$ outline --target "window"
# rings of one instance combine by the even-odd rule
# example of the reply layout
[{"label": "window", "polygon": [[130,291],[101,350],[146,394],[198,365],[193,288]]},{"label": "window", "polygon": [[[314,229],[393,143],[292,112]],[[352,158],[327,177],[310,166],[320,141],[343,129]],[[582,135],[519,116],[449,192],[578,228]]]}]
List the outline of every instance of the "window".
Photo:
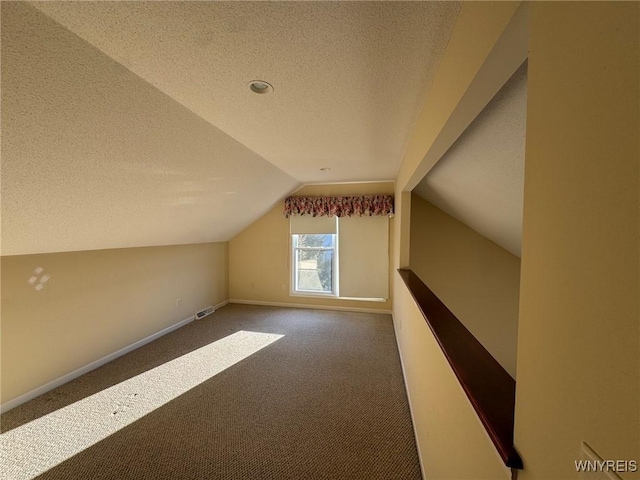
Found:
[{"label": "window", "polygon": [[366,217],[315,217],[307,215],[295,215],[290,217],[291,249],[291,293],[295,295],[318,295],[352,299],[381,300],[389,298],[389,283],[388,218],[384,216]]},{"label": "window", "polygon": [[335,250],[336,240],[336,234],[292,234],[293,263],[293,283],[295,292],[336,295],[336,254]]}]

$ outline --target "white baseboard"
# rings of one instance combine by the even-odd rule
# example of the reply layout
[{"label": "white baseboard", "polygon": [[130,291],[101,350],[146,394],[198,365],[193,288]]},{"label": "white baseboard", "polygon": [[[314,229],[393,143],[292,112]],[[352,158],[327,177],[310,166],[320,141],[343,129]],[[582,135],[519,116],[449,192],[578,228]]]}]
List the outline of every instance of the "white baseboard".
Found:
[{"label": "white baseboard", "polygon": [[[97,360],[75,370],[9,401],[0,406],[0,414],[8,411],[30,400],[70,381],[99,367],[154,340],[171,332],[189,323],[195,319],[194,315],[190,317],[157,332],[130,345]],[[214,306],[215,311],[229,303],[229,299]]]},{"label": "white baseboard", "polygon": [[[130,345],[110,354],[73,371],[0,405],[0,413],[6,412],[26,402],[60,386],[109,362],[183,326],[194,320],[194,316],[189,317]],[[235,303],[259,305],[288,307],[299,308],[322,309],[374,313],[390,314],[391,311],[361,308],[343,307],[333,307],[318,305],[307,305],[291,303],[262,302],[247,300],[237,300],[231,299],[219,303],[213,306],[216,311],[229,303]]]},{"label": "white baseboard", "polygon": [[216,311],[231,302],[230,301],[228,298],[227,300],[226,300],[215,305],[214,306],[214,310],[216,310]]},{"label": "white baseboard", "polygon": [[401,366],[402,373],[409,406],[410,413],[416,445],[422,476],[423,480],[427,478],[424,466],[424,464],[421,452],[419,439],[417,435],[417,431],[411,399],[410,392],[409,392],[407,380],[402,354],[398,340],[399,336],[396,327],[396,323],[395,316],[391,313],[392,317],[394,330]]},{"label": "white baseboard", "polygon": [[[13,409],[19,405],[47,392],[103,365],[152,341],[177,329],[189,323],[195,319],[194,315],[168,327],[102,358],[90,363],[24,394],[0,405],[0,414]],[[229,303],[229,299],[214,305],[216,311]]]},{"label": "white baseboard", "polygon": [[235,299],[230,299],[228,303],[237,304],[271,306],[291,308],[308,309],[330,310],[366,313],[391,314],[391,310],[386,310],[365,308],[338,306],[331,306],[307,304],[262,301]]}]

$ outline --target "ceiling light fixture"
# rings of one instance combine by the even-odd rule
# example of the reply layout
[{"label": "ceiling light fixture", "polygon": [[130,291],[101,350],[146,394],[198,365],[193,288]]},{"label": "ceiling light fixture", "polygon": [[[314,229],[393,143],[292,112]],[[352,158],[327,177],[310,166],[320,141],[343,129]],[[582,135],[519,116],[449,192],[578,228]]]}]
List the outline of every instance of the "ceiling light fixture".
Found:
[{"label": "ceiling light fixture", "polygon": [[265,94],[270,93],[274,90],[271,84],[262,80],[253,80],[248,84],[251,91],[258,94]]}]

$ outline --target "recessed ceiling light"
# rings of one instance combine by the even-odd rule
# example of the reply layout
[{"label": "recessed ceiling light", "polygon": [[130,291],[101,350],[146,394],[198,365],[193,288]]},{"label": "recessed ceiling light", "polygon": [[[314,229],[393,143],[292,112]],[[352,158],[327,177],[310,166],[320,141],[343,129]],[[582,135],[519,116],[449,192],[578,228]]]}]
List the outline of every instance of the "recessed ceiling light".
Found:
[{"label": "recessed ceiling light", "polygon": [[248,84],[251,91],[258,94],[266,94],[271,92],[274,90],[271,84],[267,82],[260,80],[253,80]]}]

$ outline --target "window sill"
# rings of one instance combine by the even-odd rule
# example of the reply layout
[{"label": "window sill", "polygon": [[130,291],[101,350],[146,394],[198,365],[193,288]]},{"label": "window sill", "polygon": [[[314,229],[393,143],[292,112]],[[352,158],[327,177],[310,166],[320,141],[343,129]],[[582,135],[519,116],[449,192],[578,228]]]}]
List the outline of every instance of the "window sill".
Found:
[{"label": "window sill", "polygon": [[334,300],[351,301],[374,302],[383,303],[388,301],[388,299],[382,298],[372,298],[350,297],[340,297],[333,294],[327,293],[327,294],[307,292],[290,292],[290,297],[315,298],[322,298]]},{"label": "window sill", "polygon": [[303,292],[290,292],[290,296],[297,297],[321,298],[338,299],[339,297],[332,293],[325,293]]},{"label": "window sill", "polygon": [[381,298],[375,298],[355,297],[335,297],[340,300],[351,301],[377,302],[382,303],[389,301],[387,300],[389,299]]}]

